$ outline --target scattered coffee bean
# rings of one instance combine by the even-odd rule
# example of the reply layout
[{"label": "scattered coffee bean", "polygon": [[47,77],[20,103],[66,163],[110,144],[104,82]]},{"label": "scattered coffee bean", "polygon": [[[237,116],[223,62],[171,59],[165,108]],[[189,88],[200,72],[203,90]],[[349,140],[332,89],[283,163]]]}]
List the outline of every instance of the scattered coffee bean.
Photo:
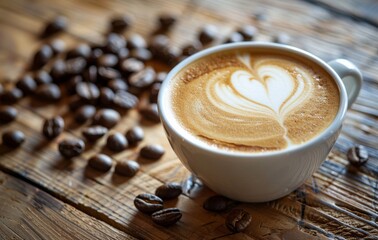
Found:
[{"label": "scattered coffee bean", "polygon": [[348,150],[347,155],[347,157],[350,163],[356,166],[360,166],[365,164],[368,160],[369,159],[369,155],[367,150],[364,146],[360,145],[358,145],[353,147],[352,147]]},{"label": "scattered coffee bean", "polygon": [[18,114],[18,112],[16,108],[9,106],[0,106],[0,123],[4,124],[9,123],[15,120]]},{"label": "scattered coffee bean", "polygon": [[93,156],[88,160],[88,166],[89,166],[97,170],[102,172],[106,172],[110,170],[112,166],[113,162],[112,158],[107,155],[103,154],[97,154]]},{"label": "scattered coffee bean", "polygon": [[148,87],[154,82],[156,73],[155,73],[154,69],[150,67],[146,67],[146,68],[140,71],[133,74],[129,77],[129,84],[133,87],[140,89],[146,88]]},{"label": "scattered coffee bean", "polygon": [[121,76],[120,72],[117,70],[113,68],[109,68],[102,67],[98,68],[98,75],[102,80],[109,81],[113,79],[120,78]]},{"label": "scattered coffee bean", "polygon": [[99,97],[100,93],[99,89],[98,88],[95,84],[88,82],[79,82],[76,86],[76,92],[79,97],[86,102],[94,103]]},{"label": "scattered coffee bean", "polygon": [[134,95],[128,92],[124,91],[117,91],[115,94],[113,101],[114,105],[119,108],[123,110],[128,110],[134,108],[139,102],[138,98]]},{"label": "scattered coffee bean", "polygon": [[99,48],[94,48],[96,49],[93,49],[88,59],[88,64],[91,65],[97,64],[99,58],[104,54],[103,50]]},{"label": "scattered coffee bean", "polygon": [[151,86],[149,98],[150,103],[157,103],[158,96],[161,86],[162,83],[156,82]]},{"label": "scattered coffee bean", "polygon": [[57,59],[52,65],[50,70],[50,74],[52,78],[54,83],[60,83],[64,81],[65,80],[66,68],[66,63],[61,59]]},{"label": "scattered coffee bean", "polygon": [[[81,75],[78,75],[71,77],[68,81],[66,85],[67,94],[72,95],[76,94],[76,88],[79,83],[83,82],[83,77]],[[84,100],[83,102],[80,98],[80,102],[81,100],[84,104]]]},{"label": "scattered coffee bean", "polygon": [[108,107],[109,106],[113,103],[114,95],[115,95],[113,91],[109,88],[105,87],[102,87],[100,90],[99,102],[101,105],[102,106]]},{"label": "scattered coffee bean", "polygon": [[125,60],[121,63],[121,70],[124,74],[129,75],[139,71],[143,70],[144,66],[144,63],[134,58],[130,58]]},{"label": "scattered coffee bean", "polygon": [[126,48],[121,48],[117,53],[117,54],[119,61],[120,62],[121,62],[127,58],[129,57],[129,53],[130,53],[128,49]]},{"label": "scattered coffee bean", "polygon": [[290,36],[289,35],[284,33],[280,33],[280,34],[274,36],[272,40],[274,43],[285,44],[289,44],[290,40]]},{"label": "scattered coffee bean", "polygon": [[145,158],[148,159],[153,159],[153,160],[161,158],[164,154],[165,152],[164,148],[160,145],[156,144],[151,144],[143,147],[140,151],[140,155]]},{"label": "scattered coffee bean", "polygon": [[23,96],[23,94],[21,90],[15,87],[11,89],[9,89],[3,90],[3,91],[0,96],[0,102],[2,103],[9,104],[13,104],[19,101]]},{"label": "scattered coffee bean", "polygon": [[153,37],[149,45],[149,49],[150,49],[154,57],[158,59],[161,59],[163,50],[168,46],[170,45],[170,40],[166,35],[160,34]]},{"label": "scattered coffee bean", "polygon": [[82,132],[83,136],[90,142],[94,142],[96,141],[105,135],[108,131],[109,130],[105,127],[97,125],[98,126],[93,126],[85,128]]},{"label": "scattered coffee bean", "polygon": [[110,32],[121,33],[126,30],[128,29],[132,22],[132,20],[129,16],[125,15],[121,16],[119,16],[115,18],[112,19],[110,23]]},{"label": "scattered coffee bean", "polygon": [[49,45],[45,44],[40,47],[40,48],[35,54],[33,58],[31,69],[38,69],[44,66],[53,56],[53,51]]},{"label": "scattered coffee bean", "polygon": [[84,80],[88,82],[93,82],[91,83],[97,82],[97,79],[98,71],[96,66],[92,65],[93,66],[90,66],[86,69],[84,70],[83,75]]},{"label": "scattered coffee bean", "polygon": [[125,38],[121,35],[113,33],[112,33],[108,35],[106,41],[106,48],[107,52],[117,54],[117,52],[121,49],[126,47],[126,42]]},{"label": "scattered coffee bean", "polygon": [[37,87],[36,81],[29,75],[25,75],[16,83],[16,87],[20,89],[23,93],[23,95],[27,95],[35,92],[35,91]]},{"label": "scattered coffee bean", "polygon": [[14,148],[18,147],[25,141],[25,137],[24,133],[18,130],[10,130],[12,131],[7,131],[3,133],[2,137],[2,141],[3,145],[8,146],[6,147]]},{"label": "scattered coffee bean", "polygon": [[258,31],[257,32],[257,28],[251,25],[243,25],[236,31],[238,32],[243,36],[243,40],[246,41],[250,41],[254,39]]},{"label": "scattered coffee bean", "polygon": [[128,39],[128,47],[129,49],[146,48],[147,46],[147,44],[145,40],[141,35],[137,34],[132,34]]},{"label": "scattered coffee bean", "polygon": [[238,32],[234,32],[226,39],[225,43],[234,43],[243,41],[244,39],[243,35]]},{"label": "scattered coffee bean", "polygon": [[69,50],[66,55],[66,59],[81,58],[85,60],[88,59],[91,55],[91,49],[89,45],[85,43],[83,43],[78,45],[73,49]]},{"label": "scattered coffee bean", "polygon": [[112,109],[100,109],[96,114],[94,118],[94,124],[103,126],[109,129],[113,127],[117,124],[120,119],[120,114],[116,111]]},{"label": "scattered coffee bean", "polygon": [[201,30],[199,34],[198,38],[203,45],[206,45],[214,41],[216,37],[218,34],[218,30],[216,26],[212,25],[205,25]]},{"label": "scattered coffee bean", "polygon": [[53,54],[56,55],[61,53],[65,51],[66,45],[64,41],[60,39],[55,39],[51,41],[49,45],[50,45],[51,49],[53,50]]},{"label": "scattered coffee bean", "polygon": [[227,216],[225,222],[226,227],[231,231],[235,233],[240,232],[246,229],[249,225],[252,219],[250,214],[244,210],[240,209],[233,209]]},{"label": "scattered coffee bean", "polygon": [[140,211],[144,213],[150,214],[160,210],[163,209],[163,200],[160,198],[152,194],[146,193],[142,193],[144,194],[139,194],[134,200],[134,204],[136,208]]},{"label": "scattered coffee bean", "polygon": [[84,151],[85,147],[85,143],[81,139],[73,138],[71,139],[66,139],[59,142],[58,147],[60,154],[64,157],[68,158],[72,158],[79,155]]},{"label": "scattered coffee bean", "polygon": [[115,169],[115,173],[128,177],[133,177],[139,171],[140,167],[140,165],[135,161],[129,160],[125,160],[127,161],[121,161],[117,163]]},{"label": "scattered coffee bean", "polygon": [[144,132],[142,128],[138,126],[134,126],[134,127],[128,130],[125,134],[129,144],[132,145],[134,145],[138,143],[143,140],[144,136]]},{"label": "scattered coffee bean", "polygon": [[154,82],[161,83],[165,80],[167,76],[167,72],[158,72],[155,77],[155,78]]},{"label": "scattered coffee bean", "polygon": [[171,13],[163,13],[165,14],[161,14],[158,19],[159,21],[159,30],[166,31],[172,28],[172,26],[176,23],[177,19],[177,16]]},{"label": "scattered coffee bean", "polygon": [[185,56],[190,56],[194,54],[195,53],[196,53],[202,49],[203,47],[201,42],[196,40],[189,44],[184,46],[182,49],[182,54]]},{"label": "scattered coffee bean", "polygon": [[43,38],[48,37],[52,35],[66,30],[68,23],[68,21],[66,17],[62,16],[58,16],[46,24],[45,28],[41,34],[42,39]]},{"label": "scattered coffee bean", "polygon": [[40,71],[36,72],[34,77],[35,81],[37,84],[38,85],[46,84],[51,83],[52,83],[53,80],[51,76],[47,71],[43,70],[38,70]]},{"label": "scattered coffee bean", "polygon": [[69,75],[69,76],[81,74],[84,70],[87,64],[86,60],[84,58],[80,57],[75,57],[77,58],[72,58],[68,60],[66,60],[65,65],[65,74]]},{"label": "scattered coffee bean", "polygon": [[155,194],[157,196],[164,200],[176,198],[182,193],[182,188],[181,184],[173,182],[169,183],[165,183],[167,184],[162,185],[156,189]]},{"label": "scattered coffee bean", "polygon": [[123,134],[116,132],[118,133],[114,133],[108,136],[106,145],[108,149],[109,149],[115,152],[119,152],[122,151],[128,147],[128,143],[126,138]]},{"label": "scattered coffee bean", "polygon": [[51,84],[46,84],[40,85],[37,89],[35,94],[38,99],[42,101],[48,102],[60,100],[61,96],[61,91],[59,87],[55,84],[49,83]]},{"label": "scattered coffee bean", "polygon": [[74,115],[75,120],[77,123],[82,124],[91,119],[92,119],[96,112],[96,108],[94,106],[90,105],[84,105],[77,109]]},{"label": "scattered coffee bean", "polygon": [[178,62],[181,56],[182,56],[181,49],[170,46],[168,46],[163,50],[161,60],[165,62],[168,65],[172,67],[176,65]]},{"label": "scattered coffee bean", "polygon": [[224,211],[226,210],[235,204],[235,202],[223,196],[219,195],[215,195],[215,196],[210,197],[204,202],[203,207],[205,209],[209,211],[218,212]]},{"label": "scattered coffee bean", "polygon": [[139,48],[131,50],[130,55],[131,58],[134,58],[139,60],[143,62],[144,62],[148,61],[152,59],[152,54],[148,49],[144,48]]},{"label": "scattered coffee bean", "polygon": [[128,86],[126,82],[122,79],[114,79],[110,81],[109,81],[107,85],[109,88],[115,92],[120,91],[126,91],[128,88]]},{"label": "scattered coffee bean", "polygon": [[0,95],[3,93],[4,89],[3,85],[0,83]]},{"label": "scattered coffee bean", "polygon": [[160,210],[156,212],[155,212],[151,215],[153,222],[159,225],[164,226],[169,226],[174,224],[180,220],[182,216],[182,215],[181,211],[177,208],[165,208],[167,209]]},{"label": "scattered coffee bean", "polygon": [[158,123],[160,122],[160,118],[158,110],[158,108],[157,104],[153,103],[151,104],[150,104],[141,108],[139,111],[142,116],[146,119],[153,122]]},{"label": "scattered coffee bean", "polygon": [[118,63],[118,57],[116,55],[112,54],[102,54],[97,60],[97,65],[101,67],[113,67],[117,65]]},{"label": "scattered coffee bean", "polygon": [[59,116],[57,116],[50,119],[46,119],[43,125],[42,132],[45,137],[49,139],[52,139],[58,136],[63,132],[65,123],[64,122],[63,118]]}]

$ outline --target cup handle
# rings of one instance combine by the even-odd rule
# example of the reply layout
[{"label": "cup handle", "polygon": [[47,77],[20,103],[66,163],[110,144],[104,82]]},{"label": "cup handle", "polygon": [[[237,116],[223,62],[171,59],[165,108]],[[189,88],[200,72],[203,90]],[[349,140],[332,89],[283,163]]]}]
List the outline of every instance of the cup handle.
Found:
[{"label": "cup handle", "polygon": [[355,101],[359,93],[362,86],[362,75],[358,68],[351,62],[347,60],[343,59],[338,59],[328,62],[329,66],[334,69],[341,79],[346,89],[348,98],[348,108],[352,107],[351,106]]}]

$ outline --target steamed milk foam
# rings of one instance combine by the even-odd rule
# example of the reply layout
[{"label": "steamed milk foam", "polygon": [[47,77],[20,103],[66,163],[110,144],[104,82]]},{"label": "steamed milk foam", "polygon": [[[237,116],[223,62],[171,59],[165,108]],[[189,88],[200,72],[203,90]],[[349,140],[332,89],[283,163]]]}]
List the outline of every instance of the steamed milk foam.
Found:
[{"label": "steamed milk foam", "polygon": [[253,152],[280,150],[303,143],[313,138],[323,131],[333,120],[339,108],[339,94],[338,89],[331,76],[319,66],[305,59],[286,54],[260,50],[239,49],[215,54],[202,58],[184,68],[174,77],[171,92],[172,107],[178,121],[182,128],[205,144],[232,151]]}]

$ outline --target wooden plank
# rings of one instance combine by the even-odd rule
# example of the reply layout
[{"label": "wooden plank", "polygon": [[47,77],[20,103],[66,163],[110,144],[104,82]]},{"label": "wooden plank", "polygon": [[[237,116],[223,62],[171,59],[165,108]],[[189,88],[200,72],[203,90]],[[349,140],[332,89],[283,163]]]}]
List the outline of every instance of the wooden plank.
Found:
[{"label": "wooden plank", "polygon": [[1,221],[0,228],[0,239],[91,239],[134,239],[134,238],[116,229],[101,221],[87,215],[71,206],[66,204],[43,191],[21,180],[0,171],[0,217]]}]

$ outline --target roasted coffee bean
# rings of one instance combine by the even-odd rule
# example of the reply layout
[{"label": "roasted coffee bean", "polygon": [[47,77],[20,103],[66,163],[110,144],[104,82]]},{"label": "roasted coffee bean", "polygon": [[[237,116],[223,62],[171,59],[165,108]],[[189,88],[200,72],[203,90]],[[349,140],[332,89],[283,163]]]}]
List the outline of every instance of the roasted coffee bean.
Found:
[{"label": "roasted coffee bean", "polygon": [[85,69],[83,73],[83,77],[85,81],[94,83],[97,82],[98,71],[96,66],[92,65],[93,66],[90,66],[86,69]]},{"label": "roasted coffee bean", "polygon": [[44,101],[44,102],[48,102],[60,100],[61,96],[61,91],[59,87],[55,84],[49,83],[51,84],[44,84],[39,86],[36,91],[35,94],[38,99]]},{"label": "roasted coffee bean", "polygon": [[232,33],[231,33],[229,37],[226,39],[225,43],[231,43],[240,42],[244,40],[244,39],[243,35],[238,32],[234,32]]},{"label": "roasted coffee bean", "polygon": [[106,172],[110,170],[112,166],[113,162],[112,158],[107,155],[103,154],[97,154],[93,156],[88,160],[88,166],[102,172]]},{"label": "roasted coffee bean", "polygon": [[62,16],[58,16],[46,24],[45,28],[41,34],[42,39],[43,38],[48,37],[52,35],[66,30],[68,23],[68,21],[66,17]]},{"label": "roasted coffee bean", "polygon": [[131,86],[139,89],[143,89],[148,87],[151,86],[155,79],[156,74],[153,68],[149,67],[146,67],[146,68],[138,72],[134,73],[129,77],[128,81],[130,85]]},{"label": "roasted coffee bean", "polygon": [[142,107],[139,111],[142,116],[146,119],[153,122],[158,123],[160,122],[160,120],[158,108],[157,104],[153,103],[152,104]]},{"label": "roasted coffee bean", "polygon": [[103,67],[113,67],[117,65],[118,63],[118,57],[116,55],[112,54],[102,54],[97,60],[97,65]]},{"label": "roasted coffee bean", "polygon": [[164,154],[165,152],[164,148],[160,145],[156,144],[151,144],[144,146],[140,151],[140,156],[144,157],[143,158],[156,160],[157,159],[161,158]]},{"label": "roasted coffee bean", "polygon": [[75,111],[82,106],[84,106],[86,103],[81,100],[81,98],[76,95],[70,98],[68,106],[71,111]]},{"label": "roasted coffee bean", "polygon": [[288,34],[284,33],[280,33],[276,35],[275,35],[272,40],[274,43],[285,44],[289,44],[290,40],[290,36]]},{"label": "roasted coffee bean", "polygon": [[144,48],[139,48],[131,50],[130,55],[131,58],[134,58],[139,60],[143,62],[145,62],[152,59],[152,54],[148,49]]},{"label": "roasted coffee bean", "polygon": [[155,77],[154,83],[155,82],[161,83],[166,79],[167,75],[167,72],[158,72]]},{"label": "roasted coffee bean", "polygon": [[182,193],[182,188],[181,184],[173,182],[169,183],[165,183],[167,184],[162,185],[156,189],[155,194],[157,196],[164,200],[176,198]]},{"label": "roasted coffee bean", "polygon": [[51,69],[50,70],[50,74],[53,80],[53,82],[58,83],[60,83],[64,81],[65,80],[66,68],[66,63],[61,59],[57,59],[52,65]]},{"label": "roasted coffee bean", "polygon": [[65,74],[69,75],[69,76],[81,74],[84,70],[87,64],[86,60],[84,58],[80,57],[75,57],[77,58],[72,58],[68,60],[66,60],[65,65]]},{"label": "roasted coffee bean", "polygon": [[196,40],[189,44],[184,46],[182,49],[182,54],[185,56],[190,56],[194,54],[195,53],[199,52],[203,47],[201,42]]},{"label": "roasted coffee bean", "polygon": [[171,47],[173,46],[168,46],[167,49],[166,47],[162,53],[162,59],[167,65],[172,66],[176,65],[178,62],[178,61],[182,55],[181,51],[179,48]]},{"label": "roasted coffee bean", "polygon": [[233,209],[227,216],[225,222],[226,227],[232,232],[237,233],[237,232],[241,232],[247,228],[249,226],[252,219],[251,215],[247,212],[245,210],[239,209]]},{"label": "roasted coffee bean", "polygon": [[180,220],[182,216],[182,215],[181,211],[177,208],[165,208],[167,209],[160,210],[156,212],[155,212],[151,215],[153,222],[159,225],[164,226],[169,226],[174,224]]},{"label": "roasted coffee bean", "polygon": [[43,125],[42,132],[45,137],[49,139],[52,139],[58,136],[63,132],[65,124],[63,118],[59,116],[57,116],[50,119],[46,119]]},{"label": "roasted coffee bean", "polygon": [[364,164],[368,161],[369,157],[368,151],[367,150],[364,146],[360,145],[358,145],[353,147],[352,147],[348,150],[347,155],[347,157],[350,163],[356,166],[360,166]]},{"label": "roasted coffee bean", "polygon": [[84,151],[85,147],[85,143],[81,139],[73,138],[71,139],[66,139],[59,142],[58,147],[60,154],[64,157],[68,158],[72,158],[79,155]]},{"label": "roasted coffee bean", "polygon": [[92,65],[97,64],[99,58],[104,54],[103,50],[99,48],[94,48],[96,49],[93,49],[89,57],[87,62],[88,62],[89,65]]},{"label": "roasted coffee bean", "polygon": [[236,31],[239,33],[243,36],[243,40],[246,41],[250,41],[254,39],[258,31],[257,32],[257,28],[251,25],[243,25]]},{"label": "roasted coffee bean", "polygon": [[105,135],[108,131],[109,130],[105,127],[97,125],[98,126],[91,126],[84,129],[82,133],[83,135],[88,141],[93,142],[97,141],[99,139]]},{"label": "roasted coffee bean", "polygon": [[4,89],[3,85],[0,83],[0,95],[3,93]]},{"label": "roasted coffee bean", "polygon": [[209,211],[218,212],[224,211],[226,210],[235,204],[235,202],[223,196],[219,195],[215,195],[208,198],[203,204],[203,208]]},{"label": "roasted coffee bean", "polygon": [[122,62],[120,67],[122,72],[127,75],[133,74],[133,73],[141,71],[144,67],[144,63],[134,58],[131,58],[127,59]]},{"label": "roasted coffee bean", "polygon": [[60,39],[55,39],[51,41],[49,45],[50,45],[51,49],[53,50],[53,54],[56,55],[61,53],[65,51],[66,45],[64,41]]},{"label": "roasted coffee bean", "polygon": [[128,49],[126,48],[122,48],[117,52],[117,56],[119,60],[119,62],[121,62],[127,58],[129,57],[129,53],[130,53]]},{"label": "roasted coffee bean", "polygon": [[27,95],[32,93],[36,90],[37,86],[37,85],[34,79],[29,75],[24,75],[16,84],[17,88],[19,88],[23,93],[23,95]]},{"label": "roasted coffee bean", "polygon": [[110,32],[121,33],[126,30],[128,29],[132,22],[132,18],[126,15],[122,15],[124,16],[119,16],[115,18],[112,19],[110,23]]},{"label": "roasted coffee bean", "polygon": [[113,101],[114,105],[119,108],[123,110],[128,110],[134,108],[139,102],[138,98],[134,95],[128,92],[124,91],[117,91],[115,94]]},{"label": "roasted coffee bean", "polygon": [[200,31],[198,38],[203,45],[206,45],[214,41],[216,38],[218,34],[218,29],[216,26],[212,25],[205,25]]},{"label": "roasted coffee bean", "polygon": [[161,59],[162,53],[165,48],[170,45],[170,40],[166,35],[160,34],[155,36],[154,36],[150,42],[149,47],[150,50],[156,59]]},{"label": "roasted coffee bean", "polygon": [[152,194],[146,193],[142,193],[144,194],[139,194],[134,200],[134,204],[136,208],[140,211],[144,213],[150,214],[160,210],[163,209],[163,200],[160,198]]},{"label": "roasted coffee bean", "polygon": [[79,97],[83,100],[87,102],[94,102],[99,98],[100,92],[98,88],[95,84],[88,82],[79,82],[76,86],[76,92]]},{"label": "roasted coffee bean", "polygon": [[162,83],[156,82],[151,86],[149,98],[150,103],[157,103],[158,96],[161,86]]},{"label": "roasted coffee bean", "polygon": [[2,137],[2,141],[3,145],[8,146],[6,147],[14,148],[18,147],[25,141],[25,137],[24,133],[18,130],[10,130],[12,131],[7,131],[3,133]]},{"label": "roasted coffee bean", "polygon": [[120,118],[120,114],[116,111],[112,109],[102,109],[98,111],[94,117],[94,124],[103,126],[109,129],[113,127],[119,122]]},{"label": "roasted coffee bean", "polygon": [[9,106],[0,106],[0,123],[4,124],[9,123],[15,120],[18,114],[18,112],[16,108]]},{"label": "roasted coffee bean", "polygon": [[74,115],[75,121],[80,124],[84,123],[89,120],[92,119],[96,112],[96,108],[94,106],[90,105],[85,105],[76,110],[76,111]]},{"label": "roasted coffee bean", "polygon": [[130,145],[134,145],[138,143],[144,139],[144,132],[142,128],[138,126],[134,126],[134,127],[128,130],[125,135]]},{"label": "roasted coffee bean", "polygon": [[165,14],[161,14],[158,19],[159,23],[159,30],[167,31],[168,30],[175,24],[177,20],[177,16],[175,14],[169,13],[163,13]]},{"label": "roasted coffee bean", "polygon": [[35,54],[33,58],[31,69],[38,69],[44,66],[53,56],[53,51],[49,45],[45,44],[40,47],[40,48]]},{"label": "roasted coffee bean", "polygon": [[117,69],[111,68],[99,67],[98,70],[98,75],[102,80],[109,81],[116,78],[120,78],[121,76],[121,75]]},{"label": "roasted coffee bean", "polygon": [[120,91],[126,91],[128,88],[128,86],[126,82],[122,79],[114,79],[110,81],[107,84],[108,87],[115,92],[122,90]]},{"label": "roasted coffee bean", "polygon": [[129,177],[133,177],[139,171],[140,167],[140,165],[135,161],[129,160],[125,160],[127,161],[121,161],[116,164],[115,169],[115,173],[116,173],[123,176]]},{"label": "roasted coffee bean", "polygon": [[114,133],[108,136],[106,145],[108,149],[109,149],[115,152],[119,152],[122,151],[128,147],[128,143],[126,138],[123,134],[116,132],[118,133]]},{"label": "roasted coffee bean", "polygon": [[36,72],[34,77],[35,81],[37,84],[38,85],[46,84],[51,83],[52,83],[53,80],[51,76],[47,71],[43,70],[38,70],[40,71]]},{"label": "roasted coffee bean", "polygon": [[113,91],[109,88],[105,87],[102,87],[100,90],[99,102],[101,106],[105,106],[105,107],[109,106],[113,104],[114,95],[115,95]]},{"label": "roasted coffee bean", "polygon": [[89,59],[89,58],[91,54],[91,49],[89,45],[85,43],[84,43],[77,45],[75,48],[68,51],[66,55],[66,59],[81,58],[85,59],[85,60]]},{"label": "roasted coffee bean", "polygon": [[115,54],[121,49],[126,47],[126,42],[125,38],[121,35],[113,33],[112,33],[108,35],[106,41],[106,48],[107,52]]},{"label": "roasted coffee bean", "polygon": [[19,101],[23,96],[23,94],[21,90],[15,87],[14,88],[5,90],[0,94],[0,102],[2,103],[9,104],[13,104]]},{"label": "roasted coffee bean", "polygon": [[127,43],[128,43],[128,47],[129,49],[146,48],[147,46],[147,44],[145,40],[141,35],[137,34],[131,34],[133,35],[129,36]]},{"label": "roasted coffee bean", "polygon": [[68,94],[71,95],[77,94],[76,93],[76,88],[79,83],[83,82],[83,77],[81,75],[78,75],[71,77],[68,81],[66,85],[66,89]]}]

